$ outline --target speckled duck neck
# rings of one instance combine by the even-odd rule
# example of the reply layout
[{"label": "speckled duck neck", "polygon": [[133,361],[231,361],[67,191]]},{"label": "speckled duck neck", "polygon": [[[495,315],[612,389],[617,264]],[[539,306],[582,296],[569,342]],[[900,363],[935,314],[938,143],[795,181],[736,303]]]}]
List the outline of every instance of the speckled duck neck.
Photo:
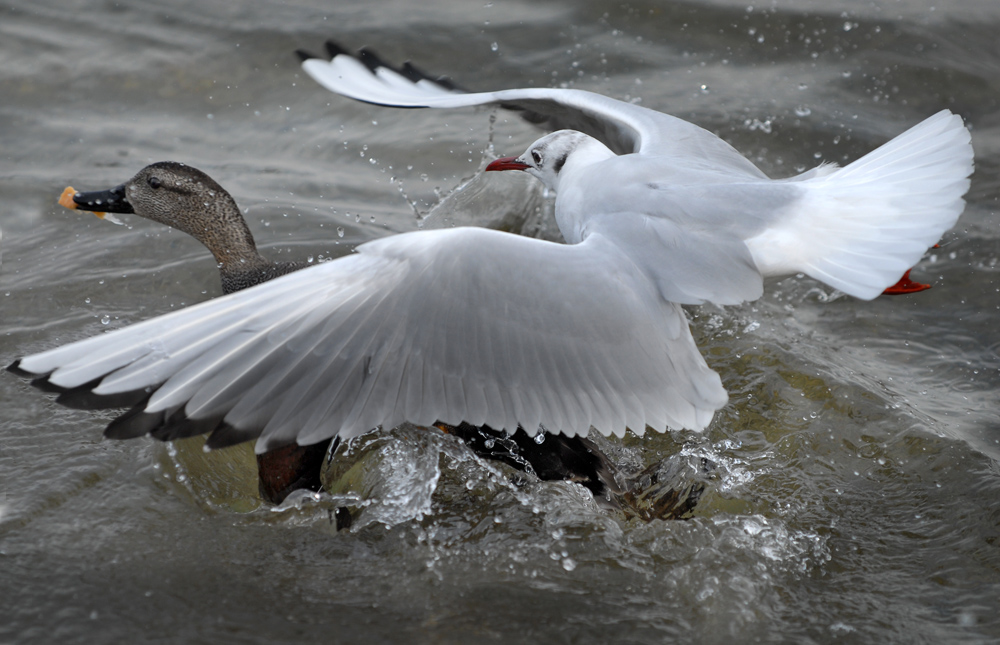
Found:
[{"label": "speckled duck neck", "polygon": [[219,268],[223,290],[227,294],[255,285],[296,269],[301,265],[277,264],[259,255],[252,235],[233,198],[222,187],[214,189],[214,200],[204,203],[202,212],[189,217],[178,218],[176,227],[201,242],[212,254]]}]

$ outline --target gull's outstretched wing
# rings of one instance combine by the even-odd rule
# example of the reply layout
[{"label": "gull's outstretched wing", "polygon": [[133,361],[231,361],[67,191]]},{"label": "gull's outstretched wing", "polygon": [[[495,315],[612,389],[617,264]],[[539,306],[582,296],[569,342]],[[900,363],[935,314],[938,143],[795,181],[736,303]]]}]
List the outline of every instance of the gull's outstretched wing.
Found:
[{"label": "gull's outstretched wing", "polygon": [[597,138],[618,154],[637,153],[694,155],[713,160],[718,166],[727,167],[753,177],[765,176],[753,164],[717,136],[691,123],[663,113],[587,91],[572,89],[542,88],[513,89],[490,92],[465,93],[448,80],[434,79],[409,64],[400,69],[388,65],[369,50],[363,50],[355,57],[334,43],[327,43],[330,60],[312,57],[301,52],[303,70],[326,89],[359,101],[394,107],[417,108],[450,108],[489,105],[524,111],[526,119],[549,129],[574,129]]},{"label": "gull's outstretched wing", "polygon": [[461,228],[403,234],[362,245],[355,254],[276,279],[235,294],[19,360],[11,369],[37,378],[36,385],[60,392],[60,403],[82,407],[133,407],[108,427],[108,436],[127,437],[149,433],[166,440],[212,431],[207,445],[218,447],[256,438],[259,452],[289,443],[310,444],[335,435],[351,437],[379,425],[470,422],[513,431],[519,424],[532,433],[540,426],[570,435],[586,433],[591,426],[604,433],[643,432],[646,426],[703,429],[728,398],[717,374],[707,366],[694,343],[681,307],[660,298],[654,285],[604,237],[596,233],[579,245],[561,245],[483,229]]}]

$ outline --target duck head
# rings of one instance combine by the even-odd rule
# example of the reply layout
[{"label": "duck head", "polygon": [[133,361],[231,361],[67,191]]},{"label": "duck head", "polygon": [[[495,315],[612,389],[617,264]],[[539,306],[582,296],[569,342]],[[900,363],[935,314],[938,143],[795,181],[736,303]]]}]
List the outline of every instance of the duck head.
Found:
[{"label": "duck head", "polygon": [[197,220],[204,220],[209,212],[220,211],[219,206],[225,204],[225,210],[236,207],[231,196],[209,176],[196,168],[181,163],[168,161],[155,163],[145,167],[127,182],[108,190],[87,192],[74,192],[71,203],[60,202],[67,206],[86,211],[135,214],[194,235],[194,229],[203,227],[204,221],[193,224]]}]

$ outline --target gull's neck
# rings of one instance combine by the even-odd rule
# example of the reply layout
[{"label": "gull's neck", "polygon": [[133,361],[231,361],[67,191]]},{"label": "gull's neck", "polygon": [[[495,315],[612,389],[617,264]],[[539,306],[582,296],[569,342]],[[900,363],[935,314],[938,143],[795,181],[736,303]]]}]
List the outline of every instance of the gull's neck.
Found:
[{"label": "gull's neck", "polygon": [[585,232],[583,228],[589,211],[586,194],[591,182],[600,181],[600,171],[599,164],[617,156],[613,151],[596,139],[586,136],[567,158],[551,187],[557,194],[555,212],[557,223],[567,243],[577,243],[582,241]]}]

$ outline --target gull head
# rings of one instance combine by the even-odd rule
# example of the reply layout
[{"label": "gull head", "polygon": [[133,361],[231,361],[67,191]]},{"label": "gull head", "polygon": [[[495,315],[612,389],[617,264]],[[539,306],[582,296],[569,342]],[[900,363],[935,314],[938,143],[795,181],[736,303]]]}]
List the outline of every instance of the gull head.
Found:
[{"label": "gull head", "polygon": [[536,177],[549,189],[558,192],[560,181],[567,169],[596,162],[615,155],[612,151],[597,140],[583,133],[573,130],[560,130],[547,135],[532,143],[524,153],[517,157],[506,157],[497,159],[486,167],[485,171],[522,170]]}]

